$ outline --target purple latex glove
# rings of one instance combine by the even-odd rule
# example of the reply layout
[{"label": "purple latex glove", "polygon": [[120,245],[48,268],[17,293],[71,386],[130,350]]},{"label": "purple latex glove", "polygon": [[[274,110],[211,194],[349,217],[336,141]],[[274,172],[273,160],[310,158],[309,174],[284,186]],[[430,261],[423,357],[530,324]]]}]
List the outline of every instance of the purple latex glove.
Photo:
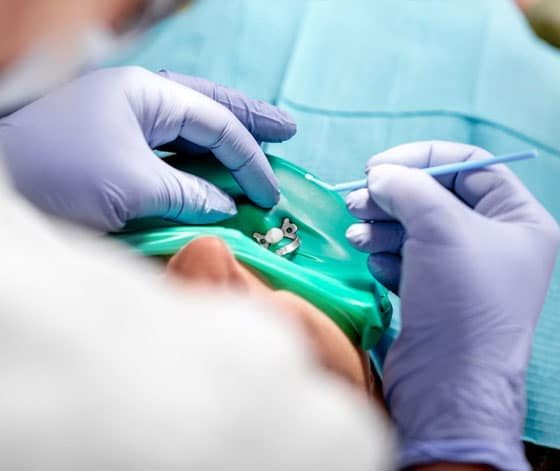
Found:
[{"label": "purple latex glove", "polygon": [[441,462],[482,463],[509,470],[528,470],[520,440],[526,405],[524,382],[535,326],[546,295],[560,240],[558,225],[510,170],[503,165],[434,179],[416,168],[488,157],[488,153],[480,148],[445,142],[422,142],[400,146],[373,157],[368,164],[368,188],[348,194],[347,203],[351,213],[365,222],[349,227],[348,238],[357,248],[370,253],[369,266],[374,276],[401,296],[402,332],[389,351],[384,367],[384,389],[386,400],[401,437],[401,465]]},{"label": "purple latex glove", "polygon": [[278,183],[266,158],[257,141],[277,142],[288,139],[295,134],[295,124],[288,114],[271,105],[250,99],[239,93],[204,80],[162,72],[158,75],[136,66],[96,71],[79,78],[0,121],[0,143],[5,153],[8,167],[17,187],[28,199],[47,212],[106,231],[119,230],[128,220],[140,217],[157,216],[188,223],[212,223],[234,215],[236,211],[233,199],[201,178],[175,170],[154,155],[152,150],[171,143],[182,150],[197,153],[209,150],[230,169],[236,180],[254,202],[264,207],[270,207],[277,203],[279,196]]}]

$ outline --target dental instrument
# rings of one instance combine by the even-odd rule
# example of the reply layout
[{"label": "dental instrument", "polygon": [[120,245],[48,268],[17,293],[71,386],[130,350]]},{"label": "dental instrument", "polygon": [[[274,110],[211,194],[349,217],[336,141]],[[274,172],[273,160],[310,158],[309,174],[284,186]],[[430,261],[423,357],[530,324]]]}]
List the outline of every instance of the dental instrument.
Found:
[{"label": "dental instrument", "polygon": [[[535,150],[528,151],[487,158],[478,160],[468,161],[457,163],[446,164],[422,169],[423,171],[432,176],[441,176],[453,173],[479,169],[489,166],[501,163],[505,163],[536,158],[539,153]],[[363,179],[345,182],[333,185],[320,180],[308,173],[304,177],[326,189],[337,192],[352,191],[367,187],[367,179]]]}]

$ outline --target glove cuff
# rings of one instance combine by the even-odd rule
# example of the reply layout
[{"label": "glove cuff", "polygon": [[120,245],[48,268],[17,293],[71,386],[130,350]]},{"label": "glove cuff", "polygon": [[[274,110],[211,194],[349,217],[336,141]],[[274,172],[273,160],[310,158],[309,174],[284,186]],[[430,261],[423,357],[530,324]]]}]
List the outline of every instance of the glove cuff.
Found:
[{"label": "glove cuff", "polygon": [[526,459],[521,442],[509,443],[492,442],[491,440],[476,440],[455,439],[451,440],[421,441],[406,441],[402,443],[399,458],[399,470],[415,465],[443,462],[478,464],[484,464],[494,467],[499,470],[518,471],[529,471],[530,467]]}]

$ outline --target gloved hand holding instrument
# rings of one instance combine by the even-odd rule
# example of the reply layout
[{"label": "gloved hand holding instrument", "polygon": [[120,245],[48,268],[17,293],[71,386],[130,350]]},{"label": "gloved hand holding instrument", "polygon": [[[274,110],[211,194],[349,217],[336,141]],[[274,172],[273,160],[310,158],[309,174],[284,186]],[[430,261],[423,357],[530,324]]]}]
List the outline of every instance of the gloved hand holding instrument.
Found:
[{"label": "gloved hand holding instrument", "polygon": [[557,254],[560,238],[557,224],[510,170],[502,165],[435,178],[418,169],[449,163],[488,158],[489,154],[480,148],[446,142],[420,142],[397,147],[372,158],[368,164],[368,187],[349,194],[346,201],[352,214],[364,221],[348,228],[348,238],[355,247],[370,254],[369,267],[375,277],[401,297],[402,331],[388,353],[384,367],[384,390],[387,403],[401,437],[401,466],[443,462],[484,464],[507,470],[527,469],[520,440],[525,410],[525,374],[529,358],[533,334],[545,297]]}]

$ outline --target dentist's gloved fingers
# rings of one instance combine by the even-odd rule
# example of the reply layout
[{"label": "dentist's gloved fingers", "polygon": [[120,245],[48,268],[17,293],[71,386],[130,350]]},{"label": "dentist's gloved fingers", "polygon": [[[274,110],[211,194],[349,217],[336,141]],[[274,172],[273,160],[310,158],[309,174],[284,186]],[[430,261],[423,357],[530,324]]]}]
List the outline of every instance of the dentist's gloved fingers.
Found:
[{"label": "dentist's gloved fingers", "polygon": [[[501,220],[518,220],[523,212],[532,213],[536,202],[530,193],[513,173],[505,165],[494,165],[476,171],[458,173],[438,177],[437,181],[457,194],[463,201],[483,215]],[[387,163],[419,168],[424,168],[464,161],[485,159],[491,157],[490,153],[483,149],[475,146],[444,141],[427,141],[406,144],[390,149],[375,156],[370,159],[367,166],[368,171],[377,166]],[[495,201],[502,201],[498,206]]]},{"label": "dentist's gloved fingers", "polygon": [[[366,171],[368,172],[377,165],[388,164],[402,165],[407,167],[416,168],[426,168],[453,163],[463,162],[470,160],[478,160],[491,157],[490,153],[483,149],[475,146],[447,141],[423,141],[404,144],[387,150],[370,158],[366,166]],[[445,187],[453,190],[458,173],[437,177],[437,180]],[[469,195],[461,195],[462,199]]]},{"label": "dentist's gloved fingers", "polygon": [[236,120],[226,124],[221,134],[215,143],[208,147],[213,153],[225,166],[229,168],[234,178],[250,199],[260,206],[266,208],[270,208],[277,204],[280,198],[279,183],[264,153],[257,143],[250,136],[244,136],[245,128]]},{"label": "dentist's gloved fingers", "polygon": [[129,100],[143,126],[143,130],[151,147],[155,148],[181,137],[197,145],[208,148],[230,171],[249,198],[262,207],[271,207],[279,201],[279,187],[278,182],[261,148],[243,124],[227,109],[215,101],[196,91],[159,76],[152,74],[144,80],[129,81]]},{"label": "dentist's gloved fingers", "polygon": [[399,294],[399,285],[400,281],[402,260],[400,256],[390,253],[379,253],[377,254],[373,254],[368,257],[368,267],[373,277],[394,293]]},{"label": "dentist's gloved fingers", "polygon": [[127,206],[135,208],[128,218],[133,219],[143,217],[160,217],[187,224],[207,224],[219,222],[235,215],[237,211],[233,199],[214,185],[198,177],[175,169],[162,162],[157,162],[152,172],[158,176],[154,179],[157,183],[152,185],[148,195],[137,193],[142,196]]},{"label": "dentist's gloved fingers", "polygon": [[350,243],[358,250],[368,253],[375,254],[384,252],[400,254],[405,235],[404,227],[400,224],[395,222],[377,222],[371,223],[365,222],[355,224],[349,227],[346,233],[346,236]]},{"label": "dentist's gloved fingers", "polygon": [[549,219],[546,211],[512,171],[503,165],[496,165],[473,172],[465,172],[457,174],[454,187],[454,192],[471,207],[479,213],[491,218],[504,222],[511,221],[533,223],[538,223],[544,219]]},{"label": "dentist's gloved fingers", "polygon": [[[473,159],[487,158],[492,155],[483,149],[474,146],[443,141],[424,141],[400,145],[376,155],[369,159],[365,169],[368,174],[378,166],[385,164],[399,165],[412,168],[425,168]],[[347,204],[350,211],[355,217],[367,220],[374,219],[385,220],[390,219],[374,200],[370,199],[368,190],[359,190],[348,195]],[[462,181],[463,175],[452,174],[436,178],[438,182],[444,186],[454,191],[455,182],[460,176]],[[471,193],[468,185],[459,188],[467,195]],[[396,181],[397,189],[403,185]],[[465,194],[460,196],[464,199],[469,201]]]},{"label": "dentist's gloved fingers", "polygon": [[364,188],[352,192],[347,195],[345,199],[346,204],[349,211],[356,218],[364,220],[390,220],[394,218],[384,211],[372,200],[368,188]]},{"label": "dentist's gloved fingers", "polygon": [[286,111],[263,101],[251,99],[239,91],[225,87],[208,80],[202,78],[187,76],[165,70],[161,70],[160,75],[197,91],[220,103],[231,111],[249,131],[257,141],[270,142],[280,142],[290,139],[296,134],[297,128],[295,121]]},{"label": "dentist's gloved fingers", "polygon": [[[483,149],[475,146],[445,141],[423,141],[400,145],[385,151],[370,158],[366,166],[367,172],[376,165],[389,164],[401,165],[416,168],[425,168],[471,160],[476,160],[491,157],[490,153]],[[452,187],[455,175],[451,174],[437,178],[441,183],[448,188]]]},{"label": "dentist's gloved fingers", "polygon": [[425,240],[429,238],[432,242],[444,243],[454,239],[456,235],[472,216],[467,207],[449,191],[430,176],[420,170],[401,166],[384,164],[372,168],[368,175],[368,186],[371,197],[378,205],[382,209],[403,225],[409,238],[415,238]]}]

